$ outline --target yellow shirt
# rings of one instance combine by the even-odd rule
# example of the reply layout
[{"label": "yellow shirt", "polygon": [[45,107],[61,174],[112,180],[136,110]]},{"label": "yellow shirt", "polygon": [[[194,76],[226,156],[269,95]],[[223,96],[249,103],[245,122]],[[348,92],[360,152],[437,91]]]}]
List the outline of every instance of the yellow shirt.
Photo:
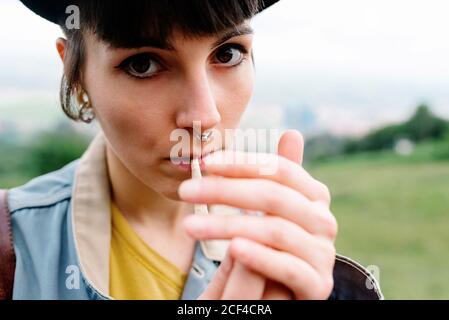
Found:
[{"label": "yellow shirt", "polygon": [[187,277],[178,267],[168,261],[145,243],[134,231],[113,201],[111,204],[112,226],[110,262],[110,295],[116,299],[141,299],[176,300],[180,299],[183,287]]}]

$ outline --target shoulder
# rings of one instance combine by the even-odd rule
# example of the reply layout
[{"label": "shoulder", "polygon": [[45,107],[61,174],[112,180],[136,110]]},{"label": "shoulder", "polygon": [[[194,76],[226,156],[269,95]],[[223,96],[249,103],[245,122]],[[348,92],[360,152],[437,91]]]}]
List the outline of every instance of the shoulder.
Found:
[{"label": "shoulder", "polygon": [[334,287],[329,298],[331,300],[383,300],[384,298],[378,282],[371,272],[353,260],[347,257],[341,255],[337,255],[336,258],[333,273],[334,283]]},{"label": "shoulder", "polygon": [[80,290],[67,291],[65,284],[68,266],[78,266],[78,262],[72,233],[71,212],[72,189],[75,173],[79,160],[77,159],[58,170],[35,178],[21,186],[8,190],[8,205],[11,215],[12,232],[16,263],[14,277],[14,299],[55,299],[62,297],[84,298],[84,291]]},{"label": "shoulder", "polygon": [[8,190],[8,206],[11,216],[12,232],[17,258],[19,260],[39,259],[43,252],[47,252],[51,248],[56,249],[67,229],[70,222],[70,206],[74,173],[78,159],[60,169],[35,178],[21,186]]},{"label": "shoulder", "polygon": [[71,196],[75,170],[80,159],[76,159],[60,169],[35,178],[21,186],[8,190],[8,206],[12,216],[14,216],[19,211],[23,211],[23,209],[29,209],[47,207],[52,206],[67,200],[70,200]]}]

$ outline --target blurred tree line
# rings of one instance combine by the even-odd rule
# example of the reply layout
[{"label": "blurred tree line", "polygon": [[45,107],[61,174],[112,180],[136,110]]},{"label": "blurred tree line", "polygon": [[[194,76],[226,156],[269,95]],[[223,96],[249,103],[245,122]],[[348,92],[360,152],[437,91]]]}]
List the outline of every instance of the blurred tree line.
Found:
[{"label": "blurred tree line", "polygon": [[449,122],[435,116],[427,105],[421,104],[417,109],[412,117],[408,121],[399,124],[386,126],[382,128],[372,131],[362,138],[358,139],[348,139],[344,145],[343,152],[348,154],[366,151],[377,151],[381,150],[392,149],[397,141],[401,139],[406,139],[411,141],[417,143],[427,140],[438,140],[443,138],[448,131],[449,126]]},{"label": "blurred tree line", "polygon": [[0,135],[0,187],[10,187],[34,177],[59,169],[68,163],[80,157],[86,149],[91,139],[89,135],[78,132],[71,126],[65,122],[61,122],[51,129],[28,134],[18,133],[10,130]]},{"label": "blurred tree line", "polygon": [[306,143],[306,160],[325,160],[340,156],[367,153],[393,151],[399,141],[409,141],[410,144],[418,146],[426,144],[432,144],[435,148],[426,148],[427,151],[431,150],[430,158],[437,159],[449,159],[449,121],[438,117],[434,115],[428,105],[422,104],[417,107],[413,115],[405,122],[396,124],[388,125],[371,131],[363,137],[357,138],[351,137],[347,138],[343,137],[335,137],[331,135],[322,135],[310,138]]}]

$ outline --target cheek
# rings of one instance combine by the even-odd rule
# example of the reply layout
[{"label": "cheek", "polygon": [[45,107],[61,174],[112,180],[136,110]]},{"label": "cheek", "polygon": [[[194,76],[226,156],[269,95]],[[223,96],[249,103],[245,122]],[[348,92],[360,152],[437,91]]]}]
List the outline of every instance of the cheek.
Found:
[{"label": "cheek", "polygon": [[92,102],[96,112],[96,116],[107,138],[116,151],[121,150],[121,153],[128,154],[139,154],[139,150],[154,148],[158,141],[157,137],[168,128],[168,116],[164,114],[164,108],[160,107],[165,105],[164,96],[167,96],[160,92],[156,94],[153,90],[149,90],[148,86],[144,87],[133,83],[124,77],[111,76],[105,73],[102,77],[98,71],[93,79],[87,83]]},{"label": "cheek", "polygon": [[223,124],[227,127],[236,127],[251,98],[253,93],[254,81],[254,70],[250,61],[249,61],[236,72],[226,81],[226,85],[220,90],[221,103],[218,104],[220,115],[221,113]]}]

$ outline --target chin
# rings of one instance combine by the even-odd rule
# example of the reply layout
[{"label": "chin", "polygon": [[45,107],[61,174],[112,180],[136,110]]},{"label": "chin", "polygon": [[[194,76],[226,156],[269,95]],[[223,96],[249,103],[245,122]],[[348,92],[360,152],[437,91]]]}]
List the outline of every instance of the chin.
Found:
[{"label": "chin", "polygon": [[165,184],[159,186],[162,187],[157,190],[156,191],[163,196],[169,199],[177,201],[182,201],[178,194],[178,190],[179,186],[184,179],[181,180],[169,181]]},{"label": "chin", "polygon": [[161,192],[162,195],[167,198],[171,200],[178,201],[182,201],[182,199],[178,196],[177,189],[175,190],[169,190]]}]

